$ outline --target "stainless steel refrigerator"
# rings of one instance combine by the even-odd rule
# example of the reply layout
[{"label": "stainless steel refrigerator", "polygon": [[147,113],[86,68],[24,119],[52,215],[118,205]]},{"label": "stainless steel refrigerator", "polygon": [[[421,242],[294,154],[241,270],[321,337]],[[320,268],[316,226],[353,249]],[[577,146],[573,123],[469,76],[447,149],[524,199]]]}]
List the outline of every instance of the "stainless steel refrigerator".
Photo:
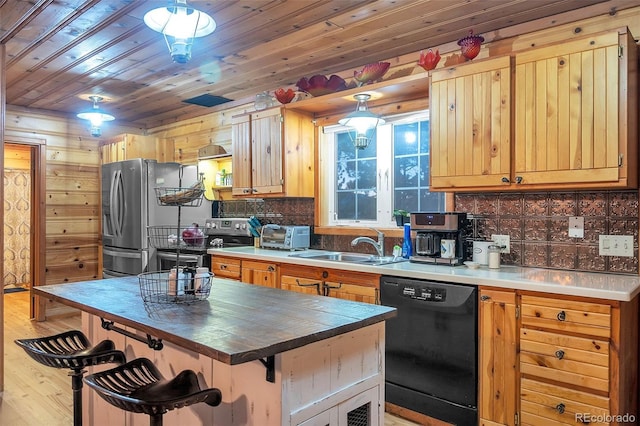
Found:
[{"label": "stainless steel refrigerator", "polygon": [[[158,205],[155,187],[177,188],[190,186],[198,181],[198,166],[183,166],[178,163],[158,163],[158,161],[138,158],[102,165],[102,233],[103,255],[103,277],[107,278],[138,274],[156,269],[155,249],[148,244],[148,226],[178,226],[178,207]],[[180,207],[180,226],[186,226],[195,222],[202,226],[207,218],[211,217],[211,202],[203,198],[199,207]]]}]

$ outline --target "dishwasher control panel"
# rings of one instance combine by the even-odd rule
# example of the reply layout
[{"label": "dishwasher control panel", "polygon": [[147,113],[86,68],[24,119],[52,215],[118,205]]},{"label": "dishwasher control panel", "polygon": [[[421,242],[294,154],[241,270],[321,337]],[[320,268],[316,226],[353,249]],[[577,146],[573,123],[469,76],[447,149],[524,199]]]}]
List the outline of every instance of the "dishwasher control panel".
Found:
[{"label": "dishwasher control panel", "polygon": [[410,285],[402,287],[402,295],[413,299],[426,301],[439,302],[444,302],[446,299],[446,289],[438,287]]}]

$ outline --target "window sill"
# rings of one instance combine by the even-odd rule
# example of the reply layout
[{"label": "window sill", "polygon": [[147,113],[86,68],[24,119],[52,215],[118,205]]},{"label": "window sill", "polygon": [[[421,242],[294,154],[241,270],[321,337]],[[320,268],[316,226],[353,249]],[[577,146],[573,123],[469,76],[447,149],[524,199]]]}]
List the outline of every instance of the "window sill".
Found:
[{"label": "window sill", "polygon": [[[314,226],[314,234],[329,235],[365,236],[376,237],[376,233],[369,227],[343,226]],[[396,237],[403,238],[403,227],[392,227],[390,228],[375,228],[384,233],[385,237]]]}]

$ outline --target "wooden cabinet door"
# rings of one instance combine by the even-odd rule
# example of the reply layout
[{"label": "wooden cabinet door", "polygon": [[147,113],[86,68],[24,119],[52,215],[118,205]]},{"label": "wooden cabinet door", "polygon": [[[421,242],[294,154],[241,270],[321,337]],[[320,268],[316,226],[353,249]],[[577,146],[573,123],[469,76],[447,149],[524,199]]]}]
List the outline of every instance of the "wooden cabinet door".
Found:
[{"label": "wooden cabinet door", "polygon": [[252,193],[257,194],[282,193],[284,188],[283,167],[283,118],[280,107],[255,113],[251,117],[252,161]]},{"label": "wooden cabinet door", "polygon": [[380,304],[378,287],[367,287],[357,284],[350,284],[347,282],[325,282],[325,291],[327,296],[335,297],[341,299],[361,302],[373,304]]},{"label": "wooden cabinet door", "polygon": [[481,288],[479,292],[480,301],[479,306],[479,346],[478,350],[479,364],[479,392],[478,409],[481,424],[492,425],[514,425],[517,408],[518,391],[517,352],[517,340],[516,295],[514,291],[498,290]]},{"label": "wooden cabinet door", "polygon": [[511,154],[511,77],[509,56],[492,59],[431,72],[430,105],[431,137],[430,144],[431,190],[437,190],[508,185],[510,180]]},{"label": "wooden cabinet door", "polygon": [[236,280],[240,280],[241,276],[241,260],[239,259],[218,256],[212,255],[211,260],[211,271],[214,275],[218,277],[232,279]]},{"label": "wooden cabinet door", "polygon": [[[637,185],[637,150],[637,78],[636,74],[637,48],[628,33],[607,32],[546,47],[531,49],[515,56],[515,177],[522,185],[549,184],[563,184],[584,189],[584,184],[609,184],[620,187]],[[629,130],[635,135],[630,148],[628,134]],[[629,121],[629,109],[635,112]]]},{"label": "wooden cabinet door", "polygon": [[275,288],[278,288],[277,283],[277,265],[269,262],[260,262],[243,260],[242,263],[241,282],[258,285]]},{"label": "wooden cabinet door", "polygon": [[248,114],[232,118],[232,160],[233,180],[232,195],[250,195],[252,192],[252,171],[251,164],[252,160],[251,143],[251,118]]}]

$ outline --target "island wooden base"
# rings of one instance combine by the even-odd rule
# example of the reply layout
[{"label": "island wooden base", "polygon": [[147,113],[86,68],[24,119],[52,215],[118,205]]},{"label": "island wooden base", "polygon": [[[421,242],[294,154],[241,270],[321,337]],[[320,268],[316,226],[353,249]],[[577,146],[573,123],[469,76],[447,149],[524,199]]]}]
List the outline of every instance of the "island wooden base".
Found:
[{"label": "island wooden base", "polygon": [[[275,379],[273,383],[266,380],[266,368],[259,360],[235,365],[226,364],[168,342],[163,342],[164,348],[157,352],[141,342],[113,331],[102,329],[100,318],[83,312],[82,317],[83,330],[93,343],[107,338],[116,342],[116,347],[124,350],[128,360],[143,357],[151,359],[167,379],[186,369],[196,371],[203,387],[216,387],[222,391],[222,403],[217,407],[200,404],[168,412],[164,417],[166,425],[248,426],[293,425],[315,426],[320,425],[347,425],[348,413],[361,413],[369,418],[368,424],[379,425],[384,414],[384,372],[385,330],[382,322],[275,355]],[[108,404],[86,385],[83,391],[85,425],[107,425],[148,426],[149,416],[122,411]],[[146,339],[146,334],[121,325],[116,325]],[[95,367],[102,370],[113,366]],[[197,328],[197,317],[192,325]]]}]

